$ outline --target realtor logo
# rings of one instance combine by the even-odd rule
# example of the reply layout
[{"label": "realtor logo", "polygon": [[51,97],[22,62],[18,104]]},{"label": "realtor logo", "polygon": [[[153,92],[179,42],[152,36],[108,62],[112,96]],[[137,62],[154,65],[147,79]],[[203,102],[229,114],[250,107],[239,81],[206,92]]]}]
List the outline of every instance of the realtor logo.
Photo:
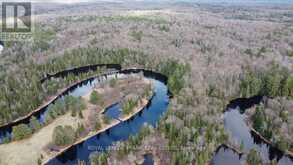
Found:
[{"label": "realtor logo", "polygon": [[2,20],[1,22],[2,26],[1,32],[0,39],[5,40],[26,40],[30,38],[31,37],[32,27],[32,17],[31,19],[32,13],[32,9],[31,2],[3,2],[2,5]]}]

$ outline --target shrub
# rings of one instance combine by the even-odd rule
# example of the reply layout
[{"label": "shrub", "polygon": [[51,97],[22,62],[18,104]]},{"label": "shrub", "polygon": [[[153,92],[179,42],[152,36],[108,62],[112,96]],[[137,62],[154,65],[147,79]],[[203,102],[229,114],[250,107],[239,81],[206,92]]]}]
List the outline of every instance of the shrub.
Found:
[{"label": "shrub", "polygon": [[42,158],[38,158],[37,160],[37,164],[40,165],[42,165]]},{"label": "shrub", "polygon": [[77,164],[75,165],[86,165],[86,162],[82,160],[78,160]]},{"label": "shrub", "polygon": [[74,110],[72,110],[71,116],[74,117],[76,117],[76,111]]},{"label": "shrub", "polygon": [[106,116],[103,116],[103,121],[105,124],[109,124],[110,122],[110,118]]},{"label": "shrub", "polygon": [[95,105],[99,104],[100,100],[101,100],[101,96],[99,95],[97,91],[94,90],[91,94],[90,97],[90,103],[95,104]]},{"label": "shrub", "polygon": [[287,56],[292,57],[293,57],[293,51],[288,51]]},{"label": "shrub", "polygon": [[83,119],[84,117],[82,111],[80,110],[78,114],[79,116],[79,118]]},{"label": "shrub", "polygon": [[66,113],[66,108],[65,103],[62,99],[58,99],[60,100],[57,100],[55,104],[54,104],[56,112],[57,110],[58,115],[61,115]]},{"label": "shrub", "polygon": [[276,143],[277,148],[281,150],[282,151],[286,151],[288,148],[289,147],[288,144],[285,139],[281,137]]},{"label": "shrub", "polygon": [[113,78],[115,79],[111,79],[110,82],[110,87],[113,87],[111,88],[115,87],[116,83],[117,83],[117,79]]},{"label": "shrub", "polygon": [[66,145],[71,144],[75,141],[76,138],[74,129],[70,126],[66,126],[62,127],[63,126],[59,126],[55,127],[52,137],[53,141],[54,144],[58,146],[62,146]]},{"label": "shrub", "polygon": [[79,123],[76,131],[76,137],[80,137],[82,134],[83,133],[85,132],[85,128],[84,125]]},{"label": "shrub", "polygon": [[67,95],[67,96],[64,97],[64,99],[65,105],[67,110],[69,110],[74,103],[75,102],[75,98],[72,96]]},{"label": "shrub", "polygon": [[9,137],[4,137],[3,139],[3,143],[6,144],[10,142],[11,141]]},{"label": "shrub", "polygon": [[130,114],[133,110],[133,108],[137,105],[137,101],[136,103],[133,99],[129,99],[123,104],[122,109],[123,113],[127,115],[128,114]]},{"label": "shrub", "polygon": [[71,106],[71,110],[74,111],[76,111],[77,112],[82,110],[86,108],[86,105],[84,101],[81,97],[75,98],[75,96],[73,100],[74,102],[69,106]]},{"label": "shrub", "polygon": [[131,36],[137,41],[141,42],[143,36],[143,32],[141,31],[132,31],[132,32],[128,34]]},{"label": "shrub", "polygon": [[99,153],[95,153],[97,152],[90,154],[90,165],[105,165],[109,164],[107,162],[108,153],[103,153],[105,152]]},{"label": "shrub", "polygon": [[246,49],[244,52],[244,53],[249,55],[253,55],[253,53],[251,49]]},{"label": "shrub", "polygon": [[102,126],[101,125],[100,121],[98,119],[95,124],[95,129],[97,130],[101,129]]},{"label": "shrub", "polygon": [[41,124],[40,123],[36,118],[35,116],[32,116],[30,120],[30,124],[29,124],[32,130],[35,131],[39,130],[41,128]]},{"label": "shrub", "polygon": [[291,76],[287,78],[284,87],[283,85],[283,90],[282,88],[283,92],[282,91],[283,95],[288,96],[289,96],[293,97],[293,77]]},{"label": "shrub", "polygon": [[166,25],[160,25],[159,28],[160,31],[169,32],[170,30],[170,28]]},{"label": "shrub", "polygon": [[19,124],[21,125],[14,126],[13,129],[13,139],[16,140],[20,140],[26,138],[32,134],[32,130],[28,125],[24,124]]},{"label": "shrub", "polygon": [[248,165],[261,165],[263,164],[259,154],[256,150],[252,149],[252,151],[251,149],[249,153],[248,153],[246,161]]},{"label": "shrub", "polygon": [[86,108],[86,105],[83,99],[80,97],[77,98],[72,96],[66,96],[64,99],[66,108],[67,110],[71,110],[72,112],[71,116],[72,115],[74,118],[78,112],[81,111]]}]

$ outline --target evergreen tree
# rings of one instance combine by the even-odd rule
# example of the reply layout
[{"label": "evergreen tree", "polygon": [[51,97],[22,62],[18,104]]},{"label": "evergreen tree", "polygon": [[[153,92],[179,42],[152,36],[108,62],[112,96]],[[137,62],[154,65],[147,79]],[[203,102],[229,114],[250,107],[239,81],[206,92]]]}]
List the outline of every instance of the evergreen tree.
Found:
[{"label": "evergreen tree", "polygon": [[265,119],[264,118],[263,109],[259,107],[261,106],[258,106],[257,105],[256,110],[255,114],[252,116],[253,124],[253,129],[254,127],[257,131],[262,132],[263,132],[264,127],[263,129],[263,127]]},{"label": "evergreen tree", "polygon": [[256,150],[252,149],[252,151],[251,149],[249,153],[248,153],[246,161],[248,165],[263,165],[263,163],[258,152]]},{"label": "evergreen tree", "polygon": [[40,129],[41,128],[41,124],[40,123],[35,116],[32,116],[30,120],[30,124],[29,124],[31,128],[34,132]]},{"label": "evergreen tree", "polygon": [[97,105],[97,103],[98,105],[101,99],[101,96],[99,95],[97,91],[94,90],[94,92],[93,90],[90,96],[90,103],[95,104]]},{"label": "evergreen tree", "polygon": [[28,125],[24,124],[19,124],[21,125],[14,126],[12,130],[13,135],[13,139],[16,140],[20,140],[26,138],[32,134],[32,130]]},{"label": "evergreen tree", "polygon": [[90,154],[90,164],[93,165],[106,165],[108,164],[107,160],[108,154],[103,152],[101,153],[94,153]]},{"label": "evergreen tree", "polygon": [[53,139],[53,143],[58,146],[62,146],[66,145],[71,144],[75,141],[76,138],[74,129],[70,126],[66,126],[62,127],[63,126],[59,126],[55,127],[55,128],[53,132],[52,139]]}]

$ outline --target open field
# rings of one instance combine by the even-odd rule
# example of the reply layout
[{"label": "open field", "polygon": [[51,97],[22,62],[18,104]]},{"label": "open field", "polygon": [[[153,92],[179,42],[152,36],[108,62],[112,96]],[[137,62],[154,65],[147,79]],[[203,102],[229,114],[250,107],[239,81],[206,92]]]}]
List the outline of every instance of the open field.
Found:
[{"label": "open field", "polygon": [[48,145],[52,140],[52,136],[54,128],[59,125],[70,125],[76,128],[78,123],[80,122],[78,118],[72,117],[71,117],[70,113],[67,113],[67,114],[58,118],[53,122],[47,126],[46,126],[36,133],[31,136],[30,138],[19,141],[12,142],[8,144],[6,144],[0,145],[0,154],[1,152],[0,160],[0,164],[3,165],[9,165],[13,164],[18,165],[30,165],[37,164],[37,160],[40,158],[41,154],[45,156],[44,150],[47,144]]}]

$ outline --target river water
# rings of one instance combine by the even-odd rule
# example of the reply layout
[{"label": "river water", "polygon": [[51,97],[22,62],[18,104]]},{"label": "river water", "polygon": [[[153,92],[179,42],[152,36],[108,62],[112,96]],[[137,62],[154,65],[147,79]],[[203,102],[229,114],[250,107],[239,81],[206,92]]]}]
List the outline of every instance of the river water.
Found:
[{"label": "river water", "polygon": [[[92,152],[99,151],[104,151],[108,147],[119,141],[123,141],[128,139],[130,135],[134,135],[138,133],[145,123],[154,127],[155,127],[160,118],[164,113],[167,109],[169,101],[169,98],[167,86],[162,82],[150,77],[146,77],[151,80],[154,85],[154,95],[147,106],[139,113],[133,117],[129,121],[122,122],[106,131],[88,139],[82,143],[78,145],[72,147],[65,152],[48,162],[47,165],[75,165],[78,159],[87,161],[89,160],[89,156]],[[119,108],[119,106],[113,106],[110,108]],[[82,91],[84,89],[78,89]]]},{"label": "river water", "polygon": [[[226,132],[228,132],[231,139],[239,144],[243,143],[243,151],[247,153],[250,149],[254,149],[259,152],[262,159],[266,162],[273,159],[277,160],[279,165],[293,165],[293,160],[287,156],[283,155],[281,151],[267,144],[260,139],[256,134],[252,132],[246,124],[244,119],[245,115],[240,113],[244,111],[239,108],[239,106],[235,108],[229,108],[224,114],[224,125]],[[221,146],[216,152],[212,162],[216,165],[222,165],[231,164],[235,165],[240,164],[244,164],[246,155],[239,155],[235,152],[228,148]]]},{"label": "river water", "polygon": [[[99,151],[100,152],[104,151],[107,147],[112,146],[115,142],[127,140],[129,136],[137,134],[144,124],[146,123],[155,127],[160,118],[167,109],[169,102],[169,93],[166,84],[166,79],[155,73],[148,71],[144,71],[144,77],[150,79],[154,85],[154,95],[147,106],[139,113],[127,121],[122,122],[106,131],[88,139],[78,145],[72,147],[60,155],[48,162],[47,165],[75,165],[78,160],[82,160],[89,161],[89,155],[93,152]],[[233,103],[233,106],[228,105],[224,115],[224,126],[230,137],[233,141],[237,141],[238,144],[242,143],[244,147],[244,151],[247,152],[253,148],[260,152],[262,159],[266,161],[276,159],[279,165],[293,165],[293,160],[278,150],[265,143],[248,128],[244,120],[243,112],[248,108],[261,102],[261,98],[257,97],[247,99],[239,99]],[[107,81],[113,78],[122,78],[133,72],[133,70],[131,71],[121,72],[109,75],[100,76],[83,82],[68,91],[64,95],[71,95],[77,97],[85,95],[92,90],[97,83]],[[216,151],[211,164],[219,165],[234,164],[232,165],[244,164],[246,155],[239,155],[227,147],[221,146]],[[120,108],[119,104],[114,104],[108,108],[108,109],[105,113],[108,117],[115,118],[120,115]],[[9,127],[0,130],[0,143],[2,138],[11,136],[11,127]],[[44,121],[46,113],[46,108],[35,115],[42,124]],[[138,73],[142,70],[135,70],[134,73]],[[26,123],[30,120],[25,120],[24,123]],[[57,99],[63,99],[62,95],[61,97]]]}]

